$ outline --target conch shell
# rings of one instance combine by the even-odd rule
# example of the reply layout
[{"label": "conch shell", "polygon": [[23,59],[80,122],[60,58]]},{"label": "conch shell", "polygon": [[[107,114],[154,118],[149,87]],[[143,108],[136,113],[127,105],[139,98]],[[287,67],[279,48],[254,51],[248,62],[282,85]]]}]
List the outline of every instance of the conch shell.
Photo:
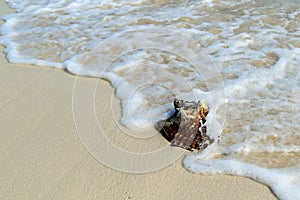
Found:
[{"label": "conch shell", "polygon": [[170,143],[171,141],[171,146],[180,147],[192,151],[193,149],[200,150],[206,148],[208,144],[212,142],[206,134],[207,132],[206,119],[205,119],[209,111],[209,109],[206,104],[204,100],[196,102],[192,101],[187,101],[176,99],[174,101],[175,113],[169,118],[167,120],[158,122],[157,127],[161,127],[160,132]]}]

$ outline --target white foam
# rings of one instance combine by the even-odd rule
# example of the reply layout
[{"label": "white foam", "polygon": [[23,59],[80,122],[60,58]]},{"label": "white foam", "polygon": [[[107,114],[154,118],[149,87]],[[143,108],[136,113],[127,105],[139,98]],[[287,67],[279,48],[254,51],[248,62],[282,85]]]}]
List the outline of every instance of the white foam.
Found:
[{"label": "white foam", "polygon": [[226,159],[212,160],[203,160],[202,156],[200,160],[197,155],[190,154],[184,159],[183,163],[185,167],[189,170],[193,172],[209,174],[228,174],[240,176],[245,176],[259,181],[271,187],[273,192],[281,199],[296,200],[300,199],[300,171],[297,169],[268,169],[256,166],[256,165],[244,163],[239,161]]}]

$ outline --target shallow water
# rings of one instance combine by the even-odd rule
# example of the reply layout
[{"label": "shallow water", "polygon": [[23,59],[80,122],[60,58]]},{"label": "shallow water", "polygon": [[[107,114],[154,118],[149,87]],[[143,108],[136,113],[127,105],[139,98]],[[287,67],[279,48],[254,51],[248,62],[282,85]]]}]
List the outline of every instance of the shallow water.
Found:
[{"label": "shallow water", "polygon": [[108,1],[70,0],[28,1],[8,0],[9,4],[19,12],[4,16],[6,23],[1,27],[2,36],[0,42],[6,46],[7,57],[11,62],[28,63],[65,69],[75,74],[101,77],[109,80],[116,89],[116,96],[122,100],[123,113],[121,122],[130,129],[144,130],[154,125],[157,120],[167,118],[172,112],[171,100],[176,96],[197,100],[204,98],[213,110],[212,122],[209,130],[210,134],[217,136],[219,128],[223,129],[220,144],[210,149],[209,154],[189,154],[184,161],[184,166],[193,172],[210,173],[226,173],[251,177],[270,186],[276,195],[282,199],[300,199],[300,192],[300,82],[300,2],[296,0],[284,1],[216,1],[212,0],[198,1],[142,1]]}]

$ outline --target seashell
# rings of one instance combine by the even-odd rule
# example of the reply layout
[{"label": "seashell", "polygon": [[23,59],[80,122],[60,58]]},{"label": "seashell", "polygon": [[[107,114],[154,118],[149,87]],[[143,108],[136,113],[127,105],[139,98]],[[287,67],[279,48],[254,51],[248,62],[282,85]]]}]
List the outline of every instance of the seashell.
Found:
[{"label": "seashell", "polygon": [[172,146],[180,147],[192,151],[193,149],[200,150],[205,148],[212,142],[206,134],[207,132],[206,121],[205,119],[209,111],[209,109],[206,104],[203,100],[198,102],[175,99],[174,102],[175,112],[171,117],[166,120],[158,122],[156,127],[163,136],[170,142]]}]

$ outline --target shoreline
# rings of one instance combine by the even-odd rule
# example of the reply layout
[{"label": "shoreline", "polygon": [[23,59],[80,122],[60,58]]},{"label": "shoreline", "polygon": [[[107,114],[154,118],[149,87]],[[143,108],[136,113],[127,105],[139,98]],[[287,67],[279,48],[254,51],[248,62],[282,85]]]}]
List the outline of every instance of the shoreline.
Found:
[{"label": "shoreline", "polygon": [[[168,167],[155,172],[144,174],[133,174],[120,172],[107,167],[96,160],[85,148],[79,138],[74,123],[72,107],[72,98],[73,86],[76,76],[67,73],[62,70],[23,64],[14,64],[8,63],[3,52],[5,48],[1,45],[0,72],[0,80],[2,87],[0,95],[0,126],[1,130],[0,147],[1,154],[0,159],[1,166],[0,175],[1,180],[0,187],[0,199],[250,199],[276,199],[268,187],[248,178],[225,175],[204,175],[191,173],[182,167],[182,157]],[[111,96],[114,91],[108,82],[100,80],[104,95]],[[0,16],[14,12],[5,2],[1,1]],[[97,113],[107,121],[114,122],[113,118],[107,115],[107,108]],[[98,79],[86,77],[86,81],[94,83]],[[130,145],[129,141],[124,141],[124,145]]]}]

